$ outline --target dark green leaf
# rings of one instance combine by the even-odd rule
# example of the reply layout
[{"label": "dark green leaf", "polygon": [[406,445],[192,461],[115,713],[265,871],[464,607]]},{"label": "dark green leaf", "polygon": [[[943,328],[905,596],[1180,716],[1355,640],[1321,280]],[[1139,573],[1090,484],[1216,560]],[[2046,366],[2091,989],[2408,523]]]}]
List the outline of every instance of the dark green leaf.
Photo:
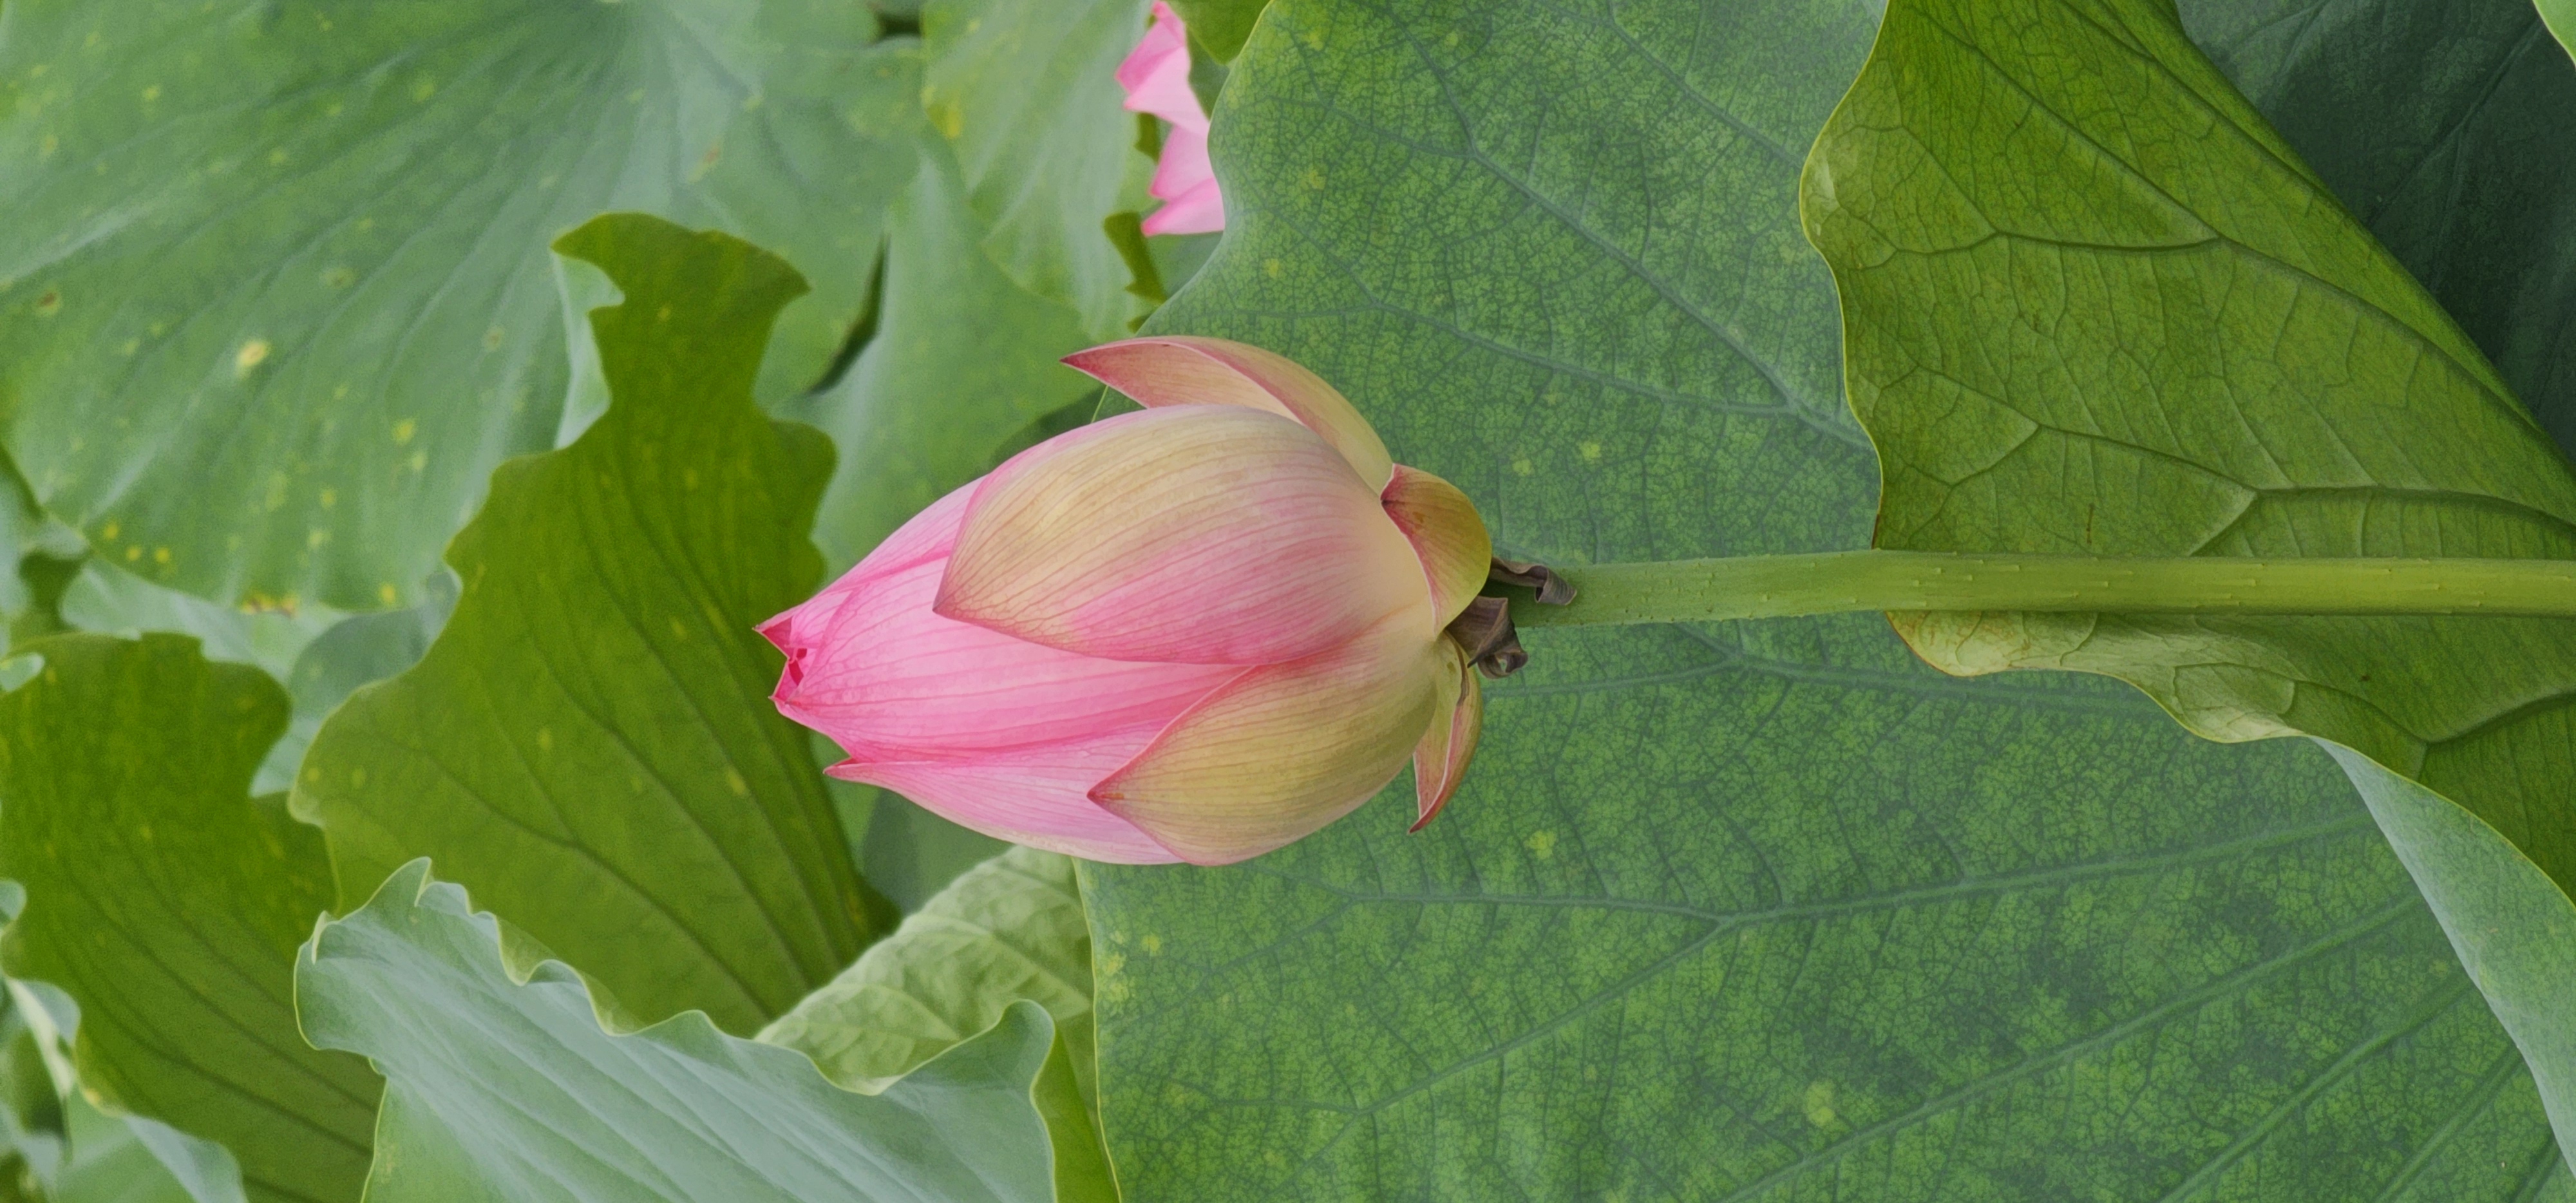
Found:
[{"label": "dark green leaf", "polygon": [[10,0],[0,23],[0,338],[12,351],[0,368],[1,434],[40,499],[112,560],[204,597],[371,608],[406,604],[502,456],[545,447],[564,394],[562,339],[543,244],[557,232],[606,208],[637,208],[722,227],[775,247],[813,272],[818,292],[783,316],[763,395],[782,396],[818,380],[857,311],[884,201],[911,168],[862,124],[913,98],[861,5],[799,0],[523,4],[509,0],[229,0],[194,6],[139,0]]},{"label": "dark green leaf", "polygon": [[[2187,40],[2171,6],[2152,0],[1898,0],[1871,60],[1808,163],[1808,227],[1835,270],[1844,303],[1852,401],[1885,461],[1879,544],[1913,549],[2264,556],[2430,555],[2576,558],[2576,472],[2466,337]],[[2469,809],[2499,847],[2411,843],[2421,825],[2392,823],[2388,832],[2525,1054],[2567,1137],[2576,1134],[2576,1044],[2562,1018],[2576,989],[2576,909],[2564,892],[2576,879],[2576,625],[2554,619],[1894,615],[1897,629],[1932,663],[1961,674],[2034,666],[2105,673],[2137,684],[2197,733],[2229,742],[2303,733],[2328,739]],[[2367,794],[2412,797],[2399,785],[2356,774]],[[2546,876],[2498,873],[2529,860]]]},{"label": "dark green leaf", "polygon": [[626,299],[590,316],[613,404],[570,448],[504,465],[483,511],[449,549],[464,592],[440,636],[417,668],[353,697],[322,726],[295,787],[295,805],[326,828],[345,904],[410,857],[427,855],[547,946],[590,970],[642,1019],[702,1008],[724,1029],[748,1032],[829,979],[892,921],[889,908],[857,878],[805,736],[767,703],[781,662],[751,628],[812,591],[822,565],[806,534],[832,454],[810,428],[767,420],[752,403],[751,382],[774,315],[803,287],[784,262],[721,234],[693,234],[652,218],[611,215],[566,236],[561,251],[603,267]]},{"label": "dark green leaf", "polygon": [[2350,210],[2460,323],[2564,448],[2576,448],[2576,209],[2576,62],[2548,36],[2529,0],[2187,0],[2180,9],[2187,31]]},{"label": "dark green leaf", "polygon": [[320,834],[289,819],[274,798],[254,801],[245,792],[255,768],[287,722],[286,694],[257,669],[208,663],[188,638],[151,634],[138,643],[91,635],[58,635],[30,647],[45,663],[36,679],[0,700],[0,873],[26,885],[26,911],[7,933],[8,973],[58,984],[81,1004],[75,1047],[82,1084],[117,1107],[222,1143],[238,1158],[252,1200],[354,1200],[365,1170],[379,1084],[360,1059],[312,1050],[297,1035],[290,991],[294,950],[331,899]]},{"label": "dark green leaf", "polygon": [[994,1028],[873,1096],[835,1088],[802,1055],[725,1035],[694,1011],[626,1036],[602,1031],[581,978],[559,962],[545,962],[523,977],[506,969],[494,917],[470,911],[464,890],[430,879],[428,862],[413,862],[388,879],[367,906],[316,931],[297,962],[296,995],[307,1033],[317,1044],[363,1053],[388,1075],[379,1157],[368,1182],[370,1203],[517,1203],[524,1200],[722,1200],[726,1203],[825,1203],[844,1200],[1049,1201],[1047,1139],[1029,1093],[1049,1050],[1052,1025],[1039,1007],[1010,1008]]},{"label": "dark green leaf", "polygon": [[[1712,626],[1530,631],[1531,668],[1489,690],[1485,743],[1459,797],[1413,837],[1408,782],[1309,841],[1235,869],[1090,868],[1106,1132],[1134,1198],[1230,1199],[2157,1200],[2510,1200],[2569,1187],[2528,1073],[2340,772],[2313,746],[2201,744],[2121,685],[2067,676],[1960,682],[1924,668],[1874,616]],[[1337,384],[1377,423],[1396,456],[1459,483],[1511,553],[1565,564],[1863,547],[1873,522],[1875,463],[1841,400],[1832,281],[1796,226],[1800,157],[1863,60],[1880,6],[1865,0],[1576,4],[1280,0],[1262,18],[1215,117],[1231,223],[1217,254],[1153,327],[1242,338],[1297,357]]]}]

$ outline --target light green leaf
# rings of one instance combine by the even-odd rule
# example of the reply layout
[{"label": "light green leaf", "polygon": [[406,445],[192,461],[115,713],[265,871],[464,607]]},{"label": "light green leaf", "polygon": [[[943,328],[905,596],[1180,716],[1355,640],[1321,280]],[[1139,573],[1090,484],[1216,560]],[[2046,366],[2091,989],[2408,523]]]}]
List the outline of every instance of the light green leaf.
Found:
[{"label": "light green leaf", "polygon": [[1122,185],[1149,166],[1131,149],[1137,138],[1136,116],[1125,109],[1114,71],[1146,30],[1147,0],[929,0],[921,11],[926,64],[920,93],[928,121],[951,148],[990,258],[1020,287],[1039,297],[1071,305],[1095,343],[1119,337],[1140,304],[1124,290],[1130,276],[1101,222],[1124,207]]},{"label": "light green leaf", "polygon": [[2538,8],[2549,28],[2563,47],[2572,54],[2576,54],[2576,4],[2568,0],[2537,0]]},{"label": "light green leaf", "polygon": [[1173,0],[1172,7],[1183,20],[1198,48],[1220,62],[1231,62],[1239,54],[1268,0]]},{"label": "light green leaf", "polygon": [[1118,1198],[1096,1132],[1095,1045],[1091,995],[1090,941],[1071,859],[1058,854],[1016,846],[962,874],[842,974],[763,1030],[757,1039],[804,1052],[835,1082],[855,1090],[881,1091],[905,1073],[998,1022],[1011,1002],[1023,999],[1045,1007],[1054,1020],[1058,1047],[1040,1084],[1040,1101],[1055,1145],[1059,1199]]},{"label": "light green leaf", "polygon": [[199,640],[201,653],[213,661],[251,665],[283,682],[307,646],[346,616],[324,607],[300,607],[292,611],[248,609],[221,604],[156,584],[140,575],[90,557],[69,584],[59,602],[62,619],[75,629],[133,639],[145,632],[183,634]]},{"label": "light green leaf", "polygon": [[1046,1137],[1029,1094],[1049,1049],[1052,1025],[1039,1007],[1012,1007],[993,1029],[873,1096],[833,1087],[802,1055],[721,1034],[702,1013],[688,1012],[627,1036],[602,1031],[581,978],[559,962],[544,962],[523,978],[506,970],[494,917],[470,912],[465,891],[431,879],[425,860],[398,870],[362,909],[318,928],[296,962],[296,996],[306,1033],[317,1045],[364,1053],[388,1078],[377,1160],[367,1186],[370,1203],[648,1199],[815,1203],[839,1200],[1048,1201]]},{"label": "light green leaf", "polygon": [[6,938],[8,973],[60,985],[81,1005],[75,1048],[81,1083],[116,1107],[222,1143],[237,1158],[253,1201],[354,1199],[366,1165],[379,1083],[359,1059],[309,1049],[297,1036],[290,992],[294,949],[331,898],[320,834],[289,820],[275,798],[252,800],[245,791],[254,769],[287,720],[286,694],[257,669],[206,662],[189,638],[150,634],[138,643],[85,634],[57,636],[30,646],[45,662],[37,678],[0,700],[0,873],[26,885],[27,907]]},{"label": "light green leaf", "polygon": [[603,208],[641,209],[729,230],[777,248],[813,273],[818,291],[783,317],[763,392],[780,397],[819,380],[859,307],[884,201],[911,167],[862,126],[904,93],[863,6],[812,0],[680,0],[532,5],[505,0],[227,0],[200,6],[133,0],[10,0],[0,23],[0,343],[5,442],[39,498],[111,560],[203,597],[363,609],[407,604],[502,456],[546,447],[567,380],[544,243]]},{"label": "light green leaf", "polygon": [[2576,137],[2576,61],[2552,41],[2528,0],[2186,0],[2179,8],[2187,31],[2350,210],[2462,326],[2564,449],[2576,446],[2576,291]]},{"label": "light green leaf", "polygon": [[[990,468],[1014,433],[1099,387],[1056,360],[1095,342],[1068,301],[1028,291],[998,267],[985,251],[987,227],[976,217],[950,148],[925,131],[919,142],[920,169],[890,211],[879,324],[846,374],[829,389],[784,410],[829,433],[842,457],[817,521],[816,539],[836,569],[852,564],[914,513]],[[1091,235],[1109,247],[1094,217]]]},{"label": "light green leaf", "polygon": [[47,1191],[32,1198],[53,1203],[211,1203],[192,1194],[138,1136],[131,1120],[104,1114],[76,1094],[67,1101],[69,1155]]},{"label": "light green leaf", "polygon": [[[2268,556],[2432,555],[2576,558],[2576,473],[2472,344],[2188,41],[2170,6],[2149,0],[1898,0],[1873,56],[1807,166],[1808,227],[1835,270],[1844,302],[1852,401],[1884,459],[1879,545],[1914,549]],[[1961,674],[2031,666],[2105,673],[2138,685],[2195,732],[2227,742],[2306,733],[2336,742],[2468,809],[2506,846],[2471,856],[2457,839],[2400,849],[2466,961],[2528,1056],[2563,1138],[2576,1134],[2576,1053],[2557,1028],[2576,981],[2576,958],[2554,956],[2490,965],[2479,931],[2505,913],[2524,934],[2576,933],[2576,823],[2570,822],[2576,739],[2576,625],[2556,620],[2043,615],[1895,615],[1896,629],[1933,664]],[[2500,870],[2527,859],[2554,884]]]},{"label": "light green leaf", "polygon": [[294,789],[296,810],[325,826],[344,905],[407,859],[425,854],[556,952],[590,969],[628,1009],[647,1021],[695,1007],[729,1030],[750,1032],[826,981],[892,922],[891,910],[857,878],[804,734],[768,704],[781,661],[752,627],[807,596],[822,566],[806,535],[832,452],[812,429],[764,418],[750,392],[771,319],[802,287],[785,263],[736,240],[633,215],[603,217],[566,236],[558,248],[606,269],[626,299],[591,316],[613,404],[570,448],[505,464],[483,511],[449,549],[464,594],[419,666],[350,698],[320,729]]},{"label": "light green leaf", "polygon": [[[1006,1003],[1024,998],[1045,1005],[1061,1029],[1090,1029],[1090,946],[1071,860],[1057,854],[1015,847],[963,874],[840,975],[761,1031],[757,1039],[806,1052],[834,1080],[854,1090],[877,1091],[928,1059],[996,1023]],[[1088,1038],[1078,1037],[1085,1081],[1090,1078]]]},{"label": "light green leaf", "polygon": [[[1086,867],[1100,1014],[1102,1119],[1131,1197],[1212,1200],[1680,1198],[1698,1200],[2404,1200],[2497,1203],[2571,1189],[2523,1062],[2330,758],[2301,742],[2226,748],[2194,740],[2123,685],[2067,675],[1957,681],[1923,667],[1874,615],[1703,626],[1528,631],[1532,666],[1489,689],[1484,743],[1461,793],[1425,832],[1408,836],[1410,782],[1291,849],[1230,869]],[[1732,0],[1654,5],[1278,0],[1235,65],[1215,122],[1231,222],[1216,256],[1150,327],[1242,338],[1299,358],[1353,397],[1402,460],[1459,483],[1511,554],[1574,564],[1863,547],[1873,523],[1876,464],[1842,401],[1832,280],[1796,224],[1800,158],[1864,58],[1880,7],[1866,0]]]}]

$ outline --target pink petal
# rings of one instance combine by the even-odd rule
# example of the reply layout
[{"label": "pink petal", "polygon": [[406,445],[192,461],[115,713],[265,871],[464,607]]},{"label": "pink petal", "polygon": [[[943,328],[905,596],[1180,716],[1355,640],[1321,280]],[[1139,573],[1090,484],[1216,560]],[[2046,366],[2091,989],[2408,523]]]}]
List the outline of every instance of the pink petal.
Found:
[{"label": "pink petal", "polygon": [[794,674],[775,699],[782,714],[831,736],[858,761],[963,760],[1051,745],[1087,745],[1108,738],[1131,753],[1170,719],[1241,671],[1227,666],[1111,661],[1056,650],[932,613],[944,562],[933,558],[840,592],[835,610],[815,627],[791,633]]},{"label": "pink petal", "polygon": [[1051,647],[1114,660],[1249,665],[1300,659],[1349,641],[1394,613],[1429,604],[1427,584],[1410,546],[1345,459],[1311,430],[1271,413],[1232,406],[1176,406],[1119,416],[1052,439],[1007,463],[983,481],[971,502],[935,606],[940,614]]},{"label": "pink petal", "polygon": [[1168,201],[1177,201],[1196,190],[1207,189],[1206,194],[1212,201],[1214,176],[1205,131],[1175,128],[1165,142],[1156,173],[1149,190],[1154,197]]},{"label": "pink petal", "polygon": [[[1106,863],[1137,864],[1173,863],[1181,859],[1137,828],[1088,800],[1086,789],[1117,766],[1117,747],[1050,747],[969,762],[846,762],[827,770],[831,775],[887,788],[960,825],[1008,841]],[[1133,741],[1140,748],[1153,734],[1148,730]]]},{"label": "pink petal", "polygon": [[1221,231],[1225,224],[1225,213],[1216,182],[1211,179],[1173,198],[1142,221],[1140,228],[1148,235],[1211,233]]},{"label": "pink petal", "polygon": [[1128,93],[1125,109],[1149,113],[1180,128],[1205,131],[1209,121],[1189,83],[1190,65],[1185,23],[1160,0],[1152,6],[1153,20],[1140,41],[1115,72],[1117,80]]}]

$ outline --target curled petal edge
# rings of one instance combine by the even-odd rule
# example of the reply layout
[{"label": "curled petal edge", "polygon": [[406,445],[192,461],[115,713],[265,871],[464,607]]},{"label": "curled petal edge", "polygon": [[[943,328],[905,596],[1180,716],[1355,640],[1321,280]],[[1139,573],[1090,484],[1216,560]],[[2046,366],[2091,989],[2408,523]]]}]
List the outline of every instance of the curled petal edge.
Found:
[{"label": "curled petal edge", "polygon": [[1065,357],[1063,361],[1150,408],[1191,404],[1241,405],[1289,417],[1309,427],[1343,456],[1373,492],[1385,490],[1393,474],[1393,461],[1376,432],[1344,396],[1312,372],[1285,357],[1257,347],[1222,339],[1158,334],[1101,345]]},{"label": "curled petal edge", "polygon": [[1470,500],[1452,484],[1433,474],[1397,464],[1381,498],[1387,513],[1414,548],[1432,593],[1435,631],[1445,627],[1462,613],[1486,585],[1492,559],[1492,539]]},{"label": "curled petal edge", "polygon": [[1462,647],[1445,635],[1438,642],[1447,671],[1434,684],[1438,692],[1433,718],[1413,754],[1419,818],[1408,830],[1418,832],[1431,822],[1455,794],[1472,759],[1481,734],[1482,703],[1479,679]]}]

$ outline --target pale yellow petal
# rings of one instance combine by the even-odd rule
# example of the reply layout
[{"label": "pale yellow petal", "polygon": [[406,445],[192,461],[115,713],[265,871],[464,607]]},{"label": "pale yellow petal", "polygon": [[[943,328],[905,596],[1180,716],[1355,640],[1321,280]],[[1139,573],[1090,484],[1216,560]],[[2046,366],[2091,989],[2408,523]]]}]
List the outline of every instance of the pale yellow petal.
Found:
[{"label": "pale yellow petal", "polygon": [[1434,629],[1445,628],[1485,587],[1492,562],[1492,539],[1470,500],[1450,482],[1418,469],[1398,464],[1382,496],[1386,511],[1413,546],[1433,595]]},{"label": "pale yellow petal", "polygon": [[1434,716],[1413,754],[1419,817],[1409,830],[1418,831],[1428,824],[1458,791],[1481,735],[1482,700],[1479,679],[1458,643],[1444,636],[1439,642],[1444,669],[1434,684],[1438,692]]},{"label": "pale yellow petal", "polygon": [[1193,864],[1226,864],[1266,853],[1311,833],[1366,801],[1396,775],[1432,720],[1438,675],[1452,671],[1441,652],[1414,633],[1421,615],[1405,614],[1374,635],[1322,656],[1249,670],[1180,717],[1133,761],[1093,789],[1091,798]]},{"label": "pale yellow petal", "polygon": [[934,606],[935,613],[1054,648],[1107,659],[1196,664],[1271,664],[1300,659],[1349,642],[1399,611],[1418,613],[1429,601],[1419,563],[1374,493],[1310,430],[1273,414],[1227,406],[1183,406],[1123,415],[1071,432],[1019,456],[984,480],[966,512]]},{"label": "pale yellow petal", "polygon": [[1162,335],[1131,339],[1088,349],[1065,358],[1065,363],[1096,378],[1150,408],[1185,404],[1222,404],[1244,406],[1289,416],[1310,428],[1341,453],[1372,490],[1384,489],[1392,473],[1392,459],[1378,435],[1347,398],[1318,376],[1291,360],[1261,348],[1217,338]]}]

